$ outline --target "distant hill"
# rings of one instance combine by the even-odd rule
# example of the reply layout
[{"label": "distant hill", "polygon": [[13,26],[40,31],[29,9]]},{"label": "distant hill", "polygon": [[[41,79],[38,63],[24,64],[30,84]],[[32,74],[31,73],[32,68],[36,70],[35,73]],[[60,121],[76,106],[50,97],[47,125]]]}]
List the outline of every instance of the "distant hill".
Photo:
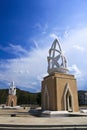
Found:
[{"label": "distant hill", "polygon": [[[32,104],[37,105],[41,105],[41,93],[40,92],[38,93],[33,93],[26,91],[22,90],[21,91],[18,87],[16,92],[17,94],[16,93],[17,97],[17,104],[20,105],[24,105],[27,104],[25,105],[29,104],[27,105]],[[78,95],[79,105],[87,105],[87,91],[80,90],[79,92],[78,90]],[[6,101],[8,94],[8,89],[0,89],[0,104],[5,104],[6,102]]]},{"label": "distant hill", "polygon": [[0,89],[0,104],[5,104],[6,103],[6,99],[8,95],[8,89]]},{"label": "distant hill", "polygon": [[[22,90],[21,91],[18,87],[16,92],[17,98],[17,103],[18,105],[27,104],[36,104],[41,105],[41,93],[33,93]],[[0,89],[0,104],[5,104],[6,102],[6,101],[8,94],[8,89]]]}]

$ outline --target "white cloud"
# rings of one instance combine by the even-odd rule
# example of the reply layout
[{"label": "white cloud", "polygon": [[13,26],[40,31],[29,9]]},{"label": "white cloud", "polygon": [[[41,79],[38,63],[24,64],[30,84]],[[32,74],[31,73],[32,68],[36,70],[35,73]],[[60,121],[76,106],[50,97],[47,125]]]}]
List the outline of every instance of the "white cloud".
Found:
[{"label": "white cloud", "polygon": [[64,38],[67,38],[69,35],[68,31],[65,31],[64,34]]},{"label": "white cloud", "polygon": [[36,48],[39,48],[38,43],[36,40],[33,40],[33,42]]},{"label": "white cloud", "polygon": [[[73,48],[74,49],[75,48],[80,50],[84,50],[82,49],[87,48],[87,27],[83,27],[85,28],[80,28],[70,29],[67,31],[67,29],[64,33],[64,34],[63,38],[62,36],[63,45],[67,51],[71,51],[72,50],[69,50]],[[67,32],[67,36],[65,36],[66,35],[66,31]],[[72,47],[74,46],[74,48]]]},{"label": "white cloud", "polygon": [[73,45],[73,48],[77,49],[75,50],[84,51],[86,49],[81,46],[77,45]]},{"label": "white cloud", "polygon": [[[76,68],[80,68],[81,72],[82,72],[82,76],[85,75],[86,71],[87,73],[86,65],[87,67],[87,62],[86,58],[87,52],[86,53],[87,47],[87,27],[85,27],[81,28],[69,29],[68,31],[66,30],[68,34],[67,37],[62,37],[62,44],[63,50],[67,53],[65,53],[67,58],[69,62],[69,66],[73,66],[71,65],[75,64],[79,67]],[[74,69],[76,69],[75,67]]]},{"label": "white cloud", "polygon": [[5,47],[4,46],[0,46],[0,50],[4,51],[8,53],[14,54],[19,56],[23,55],[27,55],[28,53],[28,51],[24,49],[21,45],[15,45],[11,43],[10,42],[9,46]]},{"label": "white cloud", "polygon": [[27,54],[28,52],[21,46],[20,45],[16,45],[10,44],[9,46],[9,50],[11,50],[11,53],[17,53],[21,52]]},{"label": "white cloud", "polygon": [[54,33],[53,33],[49,35],[51,36],[50,37],[54,39],[56,39],[57,38],[58,40],[58,36]]},{"label": "white cloud", "polygon": [[79,69],[75,63],[74,65],[73,65],[70,67],[69,68],[70,73],[74,74],[77,78],[78,78],[82,77],[82,73]]},{"label": "white cloud", "polygon": [[41,33],[45,34],[48,28],[48,24],[46,24],[42,25],[41,23],[37,23],[34,25],[34,29],[37,29],[41,31]]},{"label": "white cloud", "polygon": [[[1,61],[0,68],[0,80],[2,80],[6,79],[7,83],[8,82],[14,81],[17,86],[22,86],[26,88],[33,88],[37,90],[38,88],[40,91],[41,81],[42,77],[43,79],[42,74],[43,76],[45,72],[46,74],[47,68],[47,55],[48,51],[47,48],[36,48],[29,52],[29,53],[27,57],[23,57],[14,59],[6,60]],[[3,72],[2,70],[3,68]]]}]

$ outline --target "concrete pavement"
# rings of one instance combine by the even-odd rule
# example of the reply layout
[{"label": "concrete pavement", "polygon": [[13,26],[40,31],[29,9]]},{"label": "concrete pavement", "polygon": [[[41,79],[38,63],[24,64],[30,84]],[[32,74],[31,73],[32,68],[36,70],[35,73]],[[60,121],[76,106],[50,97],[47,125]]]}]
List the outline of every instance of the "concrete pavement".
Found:
[{"label": "concrete pavement", "polygon": [[71,125],[69,124],[74,125],[87,125],[87,117],[60,117],[54,118],[40,117],[36,118],[38,117],[0,117],[0,124],[8,124],[23,125]]},{"label": "concrete pavement", "polygon": [[[72,129],[70,130],[76,129],[78,130],[87,129],[87,115],[83,116],[81,112],[81,114],[79,117],[77,113],[77,116],[73,116],[73,115],[69,117],[39,117],[33,116],[29,114],[28,109],[22,109],[18,110],[14,109],[15,110],[9,110],[1,109],[0,112],[0,130],[7,130],[7,129],[11,130],[15,129],[17,130],[22,129],[20,130],[29,129],[46,129],[44,130],[49,129],[54,129],[52,130],[59,129],[65,129],[63,130]],[[15,118],[14,116],[11,117],[12,114],[15,114]]]},{"label": "concrete pavement", "polygon": [[4,129],[8,130],[7,129],[11,130],[10,129],[12,130],[15,129],[17,130],[22,129],[20,130],[31,129],[46,129],[44,130],[49,129],[61,129],[59,130],[63,129],[65,130],[69,129],[71,130],[75,129],[80,130],[87,129],[87,117],[60,117],[54,118],[40,117],[36,118],[38,117],[0,117],[0,130],[2,129],[6,130]]}]

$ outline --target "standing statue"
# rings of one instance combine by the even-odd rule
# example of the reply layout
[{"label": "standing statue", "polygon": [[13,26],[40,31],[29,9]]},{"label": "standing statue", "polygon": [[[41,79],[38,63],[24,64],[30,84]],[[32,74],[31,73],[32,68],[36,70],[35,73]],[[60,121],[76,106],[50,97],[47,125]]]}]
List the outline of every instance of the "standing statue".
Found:
[{"label": "standing statue", "polygon": [[61,47],[57,39],[55,39],[50,49],[49,50],[49,56],[47,57],[48,61],[48,73],[50,74],[54,72],[56,72],[67,73],[68,71],[67,66],[67,62],[66,58],[63,54]]}]

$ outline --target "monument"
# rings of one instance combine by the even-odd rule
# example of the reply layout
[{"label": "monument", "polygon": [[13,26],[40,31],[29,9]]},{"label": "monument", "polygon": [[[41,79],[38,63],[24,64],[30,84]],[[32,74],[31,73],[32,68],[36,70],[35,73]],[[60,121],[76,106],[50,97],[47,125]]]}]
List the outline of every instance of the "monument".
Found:
[{"label": "monument", "polygon": [[57,39],[55,39],[50,49],[49,50],[49,56],[47,57],[48,63],[48,73],[49,75],[45,77],[44,78],[42,82],[42,91],[41,89],[42,97],[42,108],[43,110],[58,111],[68,111],[77,112],[79,111],[78,102],[77,86],[75,77],[73,76],[75,75],[68,74],[67,60],[63,53],[60,45]]},{"label": "monument", "polygon": [[9,94],[7,98],[6,105],[6,106],[10,106],[13,107],[17,105],[17,101],[16,90],[16,86],[14,84],[14,80],[10,85],[9,90]]}]

